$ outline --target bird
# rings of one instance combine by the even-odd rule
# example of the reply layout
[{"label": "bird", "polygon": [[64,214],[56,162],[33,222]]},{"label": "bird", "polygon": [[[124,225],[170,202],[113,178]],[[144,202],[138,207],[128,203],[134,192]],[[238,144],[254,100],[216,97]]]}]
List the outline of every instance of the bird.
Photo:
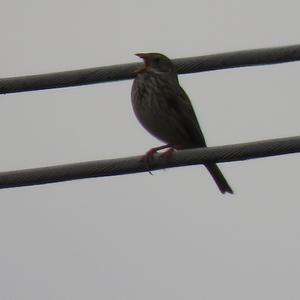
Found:
[{"label": "bird", "polygon": [[[158,53],[137,53],[135,55],[143,60],[143,65],[135,71],[135,76],[131,91],[131,99],[133,110],[138,120],[145,129],[152,135],[166,144],[162,146],[156,147],[151,149],[143,156],[143,160],[148,161],[153,158],[154,154],[158,151],[163,149],[170,148],[162,154],[166,157],[172,156],[173,151],[192,148],[207,147],[205,139],[199,124],[191,102],[188,96],[184,90],[180,85],[177,73],[173,62],[165,55]],[[232,189],[226,180],[218,166],[214,163],[206,163],[205,166],[217,185],[221,193],[233,193]]]}]

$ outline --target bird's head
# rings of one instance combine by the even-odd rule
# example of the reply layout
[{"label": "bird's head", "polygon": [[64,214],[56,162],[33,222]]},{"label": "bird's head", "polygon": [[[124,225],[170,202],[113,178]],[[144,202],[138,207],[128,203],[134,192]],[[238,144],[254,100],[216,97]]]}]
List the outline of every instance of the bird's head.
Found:
[{"label": "bird's head", "polygon": [[153,70],[153,71],[162,73],[175,72],[175,70],[174,66],[172,62],[169,58],[162,54],[158,53],[137,53],[135,55],[143,59],[144,62],[144,66],[136,71],[138,73],[144,72],[149,70]]}]

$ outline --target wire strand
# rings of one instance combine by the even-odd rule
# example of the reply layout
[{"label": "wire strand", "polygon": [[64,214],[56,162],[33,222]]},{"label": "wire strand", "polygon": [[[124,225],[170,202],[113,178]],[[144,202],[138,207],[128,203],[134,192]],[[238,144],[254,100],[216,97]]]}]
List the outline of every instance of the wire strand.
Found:
[{"label": "wire strand", "polygon": [[[14,77],[0,79],[0,94],[59,88],[92,84],[121,80],[126,80],[134,78],[134,70],[140,66],[140,63],[125,64],[91,68],[78,70],[60,72],[37,75]],[[242,67],[283,63],[300,60],[300,44],[295,45],[258,49],[246,50],[186,58],[179,58],[173,60],[179,74],[191,73],[208,71]]]},{"label": "wire strand", "polygon": [[161,169],[201,164],[212,162],[219,162],[219,163],[245,160],[300,152],[300,136],[283,138],[261,141],[231,145],[183,150],[177,152],[169,159],[164,159],[157,154],[152,162],[148,166],[141,161],[141,156],[128,157],[115,159],[84,162],[54,166],[21,170],[2,172],[0,174],[0,189],[15,187],[36,185],[87,178],[97,177],[112,176],[152,171]]}]

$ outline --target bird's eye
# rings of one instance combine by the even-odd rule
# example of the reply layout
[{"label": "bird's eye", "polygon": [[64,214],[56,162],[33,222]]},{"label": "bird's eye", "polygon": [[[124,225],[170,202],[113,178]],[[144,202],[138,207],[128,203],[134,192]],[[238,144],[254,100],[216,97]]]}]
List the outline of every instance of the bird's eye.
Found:
[{"label": "bird's eye", "polygon": [[160,58],[159,57],[155,57],[154,60],[155,63],[159,63],[160,62]]}]

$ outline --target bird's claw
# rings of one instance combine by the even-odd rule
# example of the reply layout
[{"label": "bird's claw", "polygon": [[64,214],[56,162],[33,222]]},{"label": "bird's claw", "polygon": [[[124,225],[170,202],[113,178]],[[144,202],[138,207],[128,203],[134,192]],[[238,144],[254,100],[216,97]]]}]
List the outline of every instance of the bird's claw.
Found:
[{"label": "bird's claw", "polygon": [[149,164],[152,159],[153,161],[154,156],[157,151],[157,149],[156,148],[152,148],[143,155],[140,161],[145,163],[148,169],[149,174],[152,175],[153,175],[153,174],[150,169],[150,165]]},{"label": "bird's claw", "polygon": [[170,148],[161,154],[160,157],[166,159],[170,159],[173,154],[175,150],[174,148],[170,147]]},{"label": "bird's claw", "polygon": [[143,162],[149,163],[152,159],[153,160],[155,153],[157,153],[158,149],[157,151],[157,148],[153,148],[151,149],[144,154],[141,159],[142,163]]},{"label": "bird's claw", "polygon": [[150,170],[150,161],[153,160],[155,154],[160,150],[167,148],[170,148],[163,153],[159,156],[165,159],[169,159],[172,155],[176,148],[171,145],[167,144],[169,145],[159,146],[161,147],[152,148],[148,151],[141,157],[140,161],[145,163],[148,169],[148,171],[152,176],[153,174]]}]

